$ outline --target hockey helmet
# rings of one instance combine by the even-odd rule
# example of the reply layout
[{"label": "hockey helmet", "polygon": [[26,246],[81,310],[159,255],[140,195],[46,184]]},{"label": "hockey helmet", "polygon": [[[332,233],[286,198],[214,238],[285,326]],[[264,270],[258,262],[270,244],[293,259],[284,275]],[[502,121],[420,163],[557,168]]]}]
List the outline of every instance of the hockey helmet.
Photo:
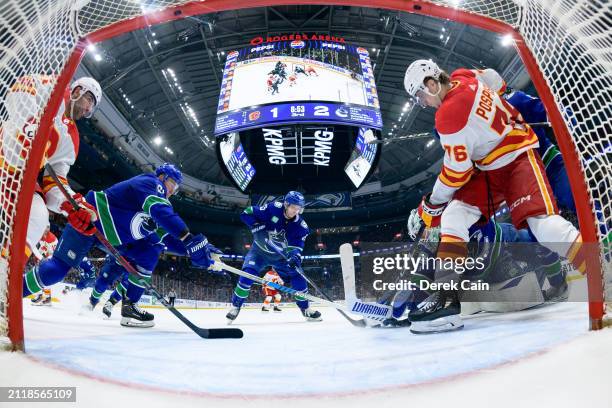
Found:
[{"label": "hockey helmet", "polygon": [[155,172],[156,176],[163,175],[165,177],[161,180],[165,182],[169,177],[176,183],[177,187],[174,192],[178,191],[178,187],[182,184],[183,179],[182,172],[174,165],[170,163],[164,163],[156,168]]},{"label": "hockey helmet", "polygon": [[290,191],[285,195],[284,200],[285,207],[289,206],[290,205],[296,205],[300,207],[300,212],[299,210],[300,215],[302,213],[305,206],[305,201],[304,197],[300,192],[294,191]]},{"label": "hockey helmet", "polygon": [[420,59],[415,61],[407,68],[404,79],[404,86],[407,92],[411,97],[416,99],[419,104],[423,106],[422,101],[420,101],[417,94],[420,90],[429,94],[424,84],[424,80],[429,77],[438,80],[442,71],[436,63],[431,60]]},{"label": "hockey helmet", "polygon": [[102,91],[100,86],[98,82],[94,78],[88,77],[82,77],[73,82],[70,89],[71,93],[78,87],[82,88],[81,89],[81,95],[85,94],[86,92],[90,92],[94,98],[94,107],[98,106],[102,98]]}]

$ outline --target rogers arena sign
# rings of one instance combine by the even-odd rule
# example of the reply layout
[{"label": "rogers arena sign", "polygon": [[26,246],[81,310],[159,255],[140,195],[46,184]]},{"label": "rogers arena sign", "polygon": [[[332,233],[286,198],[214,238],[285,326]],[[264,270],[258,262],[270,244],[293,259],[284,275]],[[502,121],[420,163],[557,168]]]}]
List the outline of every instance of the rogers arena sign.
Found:
[{"label": "rogers arena sign", "polygon": [[309,34],[287,34],[289,35],[269,36],[265,38],[261,36],[255,37],[250,40],[250,44],[254,46],[259,45],[263,43],[269,43],[283,41],[305,41],[309,40],[318,41],[328,41],[340,43],[346,43],[345,39],[342,37],[336,37],[331,35],[315,34],[307,35]]}]

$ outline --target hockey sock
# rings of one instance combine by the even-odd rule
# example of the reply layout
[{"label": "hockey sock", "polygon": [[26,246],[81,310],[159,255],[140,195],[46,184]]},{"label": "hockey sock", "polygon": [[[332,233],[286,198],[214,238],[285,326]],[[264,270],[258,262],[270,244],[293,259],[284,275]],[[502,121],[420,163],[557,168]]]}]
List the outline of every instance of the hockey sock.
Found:
[{"label": "hockey sock", "polygon": [[263,303],[264,307],[269,308],[272,298],[272,296],[266,296]]},{"label": "hockey sock", "polygon": [[307,309],[309,306],[309,302],[303,297],[299,295],[294,295],[295,298],[297,306],[301,309]]},{"label": "hockey sock", "polygon": [[23,297],[25,297],[41,290],[46,286],[50,286],[61,281],[70,270],[70,266],[62,261],[54,257],[41,263],[38,268],[34,268],[23,276]]},{"label": "hockey sock", "polygon": [[587,256],[588,258],[587,250],[587,246],[583,244],[581,236],[579,235],[570,247],[567,253],[567,260],[581,273],[585,275],[587,266]]},{"label": "hockey sock", "polygon": [[[122,296],[116,288],[112,293],[110,297],[111,302],[114,304],[118,302],[122,299]],[[124,288],[122,293],[126,293],[126,289]],[[122,283],[118,284],[121,285],[121,284]]]},{"label": "hockey sock", "polygon": [[250,285],[247,286],[246,284],[239,281],[234,290],[232,298],[232,302],[233,306],[237,307],[241,307],[249,295],[250,291]]},{"label": "hockey sock", "polygon": [[103,277],[102,273],[99,278],[96,281],[91,296],[99,300],[99,299],[104,292],[108,289],[109,285],[108,281]]},{"label": "hockey sock", "polygon": [[92,291],[92,292],[89,299],[91,304],[95,306],[96,305],[99,303],[100,298],[103,294],[105,290],[103,290],[100,292],[99,293],[95,287]]},{"label": "hockey sock", "polygon": [[436,256],[439,258],[450,258],[454,259],[463,258],[467,257],[468,252],[467,247],[467,242],[460,238],[450,235],[445,234],[441,234],[440,242]]},{"label": "hockey sock", "polygon": [[[291,276],[291,287],[297,291],[301,292],[305,294],[308,293],[308,285],[306,281],[303,277],[299,275]],[[308,309],[309,303],[303,296],[299,295],[294,295],[296,302],[297,306],[301,309]]]},{"label": "hockey sock", "polygon": [[[128,279],[128,285],[126,293],[127,298],[132,302],[136,303],[141,297],[144,292],[144,286],[140,283],[140,279],[134,277],[134,276],[130,275]],[[150,280],[150,278],[143,278],[142,279]]]},{"label": "hockey sock", "polygon": [[279,306],[281,299],[281,295],[277,293],[274,297],[274,301],[275,305]]}]

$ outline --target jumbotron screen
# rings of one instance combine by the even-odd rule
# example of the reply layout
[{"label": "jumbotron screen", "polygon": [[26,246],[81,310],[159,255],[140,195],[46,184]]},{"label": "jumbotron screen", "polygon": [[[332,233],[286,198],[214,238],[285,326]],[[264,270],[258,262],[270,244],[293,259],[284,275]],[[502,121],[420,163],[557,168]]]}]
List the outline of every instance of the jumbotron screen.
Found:
[{"label": "jumbotron screen", "polygon": [[345,172],[355,187],[358,189],[365,180],[377,158],[378,144],[369,143],[377,139],[372,130],[360,127],[353,152],[345,168]]},{"label": "jumbotron screen", "polygon": [[238,133],[231,133],[219,143],[219,149],[220,155],[230,177],[234,181],[241,191],[244,191],[255,175],[256,172],[246,155],[240,140]]},{"label": "jumbotron screen", "polygon": [[366,49],[347,44],[314,40],[275,41],[227,53],[215,126],[216,135],[268,125],[278,125],[292,123],[332,123],[366,127],[380,130],[382,126],[381,112],[370,59]]}]

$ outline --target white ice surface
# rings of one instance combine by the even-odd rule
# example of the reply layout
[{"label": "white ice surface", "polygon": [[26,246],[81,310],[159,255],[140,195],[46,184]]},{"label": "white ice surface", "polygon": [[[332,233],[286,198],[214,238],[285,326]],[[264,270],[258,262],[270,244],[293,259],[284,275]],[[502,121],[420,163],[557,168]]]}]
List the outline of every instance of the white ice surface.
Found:
[{"label": "white ice surface", "polygon": [[[245,337],[239,340],[203,340],[196,336],[165,310],[154,309],[156,325],[154,329],[129,329],[119,326],[118,307],[112,320],[103,320],[99,309],[91,315],[79,315],[80,296],[73,294],[50,307],[34,307],[24,300],[25,324],[28,356],[0,352],[0,385],[77,385],[78,402],[64,406],[106,406],[132,401],[148,406],[270,406],[271,400],[288,398],[294,406],[389,406],[426,404],[436,406],[471,407],[477,406],[548,407],[582,406],[587,401],[612,406],[609,396],[612,330],[588,334],[585,303],[567,303],[512,314],[478,315],[466,318],[464,330],[447,334],[417,336],[404,329],[366,329],[353,327],[332,309],[321,308],[325,320],[320,323],[306,323],[296,309],[286,309],[280,314],[266,314],[254,309],[243,309],[234,326],[244,329]],[[202,327],[225,327],[225,310],[184,310],[185,315]]]}]

